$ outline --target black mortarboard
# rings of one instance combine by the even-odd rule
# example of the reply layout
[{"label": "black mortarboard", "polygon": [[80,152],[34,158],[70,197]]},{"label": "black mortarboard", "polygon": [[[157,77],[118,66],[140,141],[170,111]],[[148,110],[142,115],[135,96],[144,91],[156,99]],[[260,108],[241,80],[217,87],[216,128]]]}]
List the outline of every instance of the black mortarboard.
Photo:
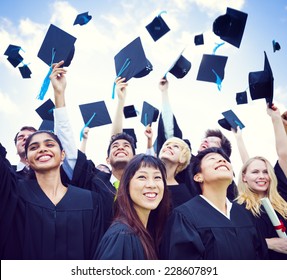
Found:
[{"label": "black mortarboard", "polygon": [[228,7],[226,11],[226,14],[220,16],[214,21],[213,26],[213,32],[223,40],[229,43],[238,48],[240,47],[241,42],[243,35],[247,19],[248,14]]},{"label": "black mortarboard", "polygon": [[218,85],[219,86],[224,78],[224,71],[227,60],[228,57],[224,56],[215,55],[203,54],[203,56],[200,65],[197,77],[197,80],[209,82],[217,83]]},{"label": "black mortarboard", "polygon": [[236,93],[236,101],[238,105],[243,104],[247,104],[248,102],[247,97],[247,93],[245,90],[244,92],[240,92]]},{"label": "black mortarboard", "polygon": [[147,25],[146,28],[149,33],[153,39],[155,42],[168,32],[170,31],[170,29],[161,16],[161,12],[157,17],[154,18],[152,22]]},{"label": "black mortarboard", "polygon": [[92,16],[87,14],[89,13],[87,12],[79,14],[78,14],[75,20],[73,25],[74,25],[78,24],[82,26],[83,25],[87,24],[92,18]]},{"label": "black mortarboard", "polygon": [[273,48],[273,52],[278,51],[282,48],[281,47],[279,43],[277,41],[273,40],[272,43]]},{"label": "black mortarboard", "polygon": [[31,78],[32,71],[31,73],[31,71],[27,65],[25,65],[20,67],[19,66],[19,70],[23,78]]},{"label": "black mortarboard", "polygon": [[54,25],[51,24],[47,32],[42,44],[38,53],[38,57],[48,65],[51,66],[52,63],[57,63],[62,60],[64,60],[64,66],[69,66],[73,58],[75,50],[74,44],[76,40],[76,38]]},{"label": "black mortarboard", "polygon": [[7,60],[16,68],[23,60],[23,57],[19,54],[18,53],[12,56],[8,56]]},{"label": "black mortarboard", "polygon": [[144,76],[149,73],[152,69],[150,69],[150,63],[147,59],[144,52],[140,37],[138,37],[130,43],[119,52],[114,58],[117,77],[121,77],[126,78],[125,82],[134,77],[138,75],[140,76]]},{"label": "black mortarboard", "polygon": [[145,126],[147,126],[149,123],[151,126],[152,122],[156,122],[159,115],[159,111],[158,109],[154,107],[150,104],[145,101],[143,102],[141,118],[141,123]]},{"label": "black mortarboard", "polygon": [[55,106],[52,100],[50,99],[49,99],[46,101],[40,106],[35,110],[38,114],[43,120],[47,120],[54,121],[54,118],[53,111],[55,107]]},{"label": "black mortarboard", "polygon": [[182,54],[183,50],[180,55],[173,64],[164,76],[165,79],[168,72],[169,72],[175,76],[177,78],[182,78],[188,73],[191,68],[191,62],[186,59]]},{"label": "black mortarboard", "polygon": [[204,38],[203,34],[198,34],[200,35],[195,35],[194,40],[194,44],[197,45],[203,45],[204,43]]},{"label": "black mortarboard", "polygon": [[48,120],[43,120],[39,128],[39,130],[45,130],[52,131],[53,133],[54,129],[54,121]]},{"label": "black mortarboard", "polygon": [[264,52],[265,59],[264,64],[264,69],[263,71],[251,72],[249,74],[249,87],[250,93],[252,100],[254,100],[264,98],[266,99],[266,103],[269,103],[270,108],[271,107],[273,100],[273,93],[274,79],[272,71],[265,51]]},{"label": "black mortarboard", "polygon": [[232,128],[236,130],[239,125],[240,129],[243,129],[245,126],[238,118],[232,110],[229,110],[224,112],[221,114],[225,117],[222,119],[218,120],[219,125],[224,128],[228,130],[232,130],[230,129]]},{"label": "black mortarboard", "polygon": [[137,116],[137,112],[134,106],[135,105],[127,105],[129,106],[125,106],[123,109],[123,111],[125,118],[130,118],[135,117]]},{"label": "black mortarboard", "polygon": [[136,142],[137,144],[137,138],[135,132],[136,131],[132,128],[125,128],[127,129],[123,129],[123,133],[124,132],[133,137],[134,141],[134,145],[136,149],[137,147]]},{"label": "black mortarboard", "polygon": [[105,103],[104,101],[99,101],[97,102],[96,102],[80,105],[79,106],[85,125],[86,126],[91,128],[99,126],[106,125],[112,123],[110,116]]},{"label": "black mortarboard", "polygon": [[5,52],[4,51],[4,55],[5,55],[9,57],[13,57],[18,56],[16,55],[20,52],[18,51],[22,48],[20,46],[12,45],[10,44],[7,48]]}]

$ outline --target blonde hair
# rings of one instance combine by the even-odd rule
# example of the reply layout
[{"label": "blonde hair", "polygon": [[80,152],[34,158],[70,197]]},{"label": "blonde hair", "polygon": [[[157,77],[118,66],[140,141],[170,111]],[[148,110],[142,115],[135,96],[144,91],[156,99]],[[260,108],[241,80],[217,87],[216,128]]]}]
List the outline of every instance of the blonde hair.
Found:
[{"label": "blonde hair", "polygon": [[175,174],[176,175],[183,170],[189,165],[191,157],[191,151],[187,143],[183,140],[177,137],[171,137],[165,141],[160,151],[159,155],[160,155],[163,148],[167,145],[173,143],[178,144],[181,150],[180,157],[179,161],[180,160],[181,161],[176,169]]},{"label": "blonde hair", "polygon": [[274,209],[285,219],[287,219],[287,203],[280,195],[277,188],[278,181],[273,168],[269,161],[265,158],[260,156],[256,156],[249,159],[242,167],[240,172],[237,186],[238,188],[238,196],[235,200],[240,204],[246,203],[246,209],[250,210],[254,216],[258,217],[261,215],[260,210],[261,202],[260,198],[257,193],[252,190],[247,183],[243,181],[243,175],[245,175],[247,170],[251,163],[255,161],[255,160],[259,160],[263,161],[266,165],[268,174],[270,178],[270,184],[265,197],[268,197]]}]

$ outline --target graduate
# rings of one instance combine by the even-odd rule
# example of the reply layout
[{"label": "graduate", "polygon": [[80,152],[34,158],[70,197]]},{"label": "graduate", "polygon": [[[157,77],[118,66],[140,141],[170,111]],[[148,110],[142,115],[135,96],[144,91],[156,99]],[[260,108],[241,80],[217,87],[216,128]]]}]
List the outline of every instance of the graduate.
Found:
[{"label": "graduate", "polygon": [[230,202],[227,198],[227,189],[230,183],[233,179],[233,170],[229,159],[221,148],[209,148],[197,154],[194,159],[192,167],[193,179],[196,187],[201,190],[201,195],[195,197],[174,209],[167,222],[160,248],[160,257],[163,259],[195,259],[218,260],[236,260],[259,259],[266,258],[267,247],[265,241],[256,229],[253,219],[249,212],[243,206]]},{"label": "graduate", "polygon": [[153,156],[144,154],[138,154],[129,162],[121,179],[115,203],[115,212],[114,221],[103,237],[98,247],[94,258],[104,260],[145,260],[158,259],[158,251],[163,229],[169,210],[169,199],[166,182],[166,173],[164,165],[159,159]]},{"label": "graduate", "polygon": [[187,143],[183,140],[176,137],[172,137],[165,141],[160,152],[158,156],[164,163],[167,171],[167,180],[168,190],[170,194],[172,209],[182,204],[190,199],[196,195],[192,190],[193,189],[189,187],[184,183],[179,183],[176,178],[176,175],[183,170],[189,165],[191,156],[191,152]]},{"label": "graduate", "polygon": [[64,186],[61,179],[60,171],[65,155],[61,144],[56,135],[49,131],[37,131],[28,137],[25,143],[25,152],[31,175],[31,179],[20,179],[11,168],[7,159],[5,149],[0,143],[0,255],[1,259],[66,260],[75,259],[80,260],[91,259],[98,243],[104,233],[109,207],[105,201],[109,194],[103,189],[97,193],[82,189],[69,184]]},{"label": "graduate", "polygon": [[[278,183],[273,167],[268,160],[260,156],[256,156],[249,159],[242,167],[238,181],[238,187],[239,195],[237,199],[237,202],[244,205],[247,209],[251,211],[254,216],[262,234],[266,239],[268,247],[269,259],[287,259],[287,238],[279,238],[275,229],[267,213],[262,204],[261,199],[265,197],[269,198],[271,204],[278,218],[282,224],[282,230],[287,227],[287,202],[280,194],[277,189]],[[284,174],[285,180],[286,184],[286,176]]]}]

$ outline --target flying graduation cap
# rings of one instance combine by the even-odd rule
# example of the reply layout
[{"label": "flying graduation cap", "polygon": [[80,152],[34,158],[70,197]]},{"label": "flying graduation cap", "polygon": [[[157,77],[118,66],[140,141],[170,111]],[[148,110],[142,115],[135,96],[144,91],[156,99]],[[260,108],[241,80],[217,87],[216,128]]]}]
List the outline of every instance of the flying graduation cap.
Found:
[{"label": "flying graduation cap", "polygon": [[276,41],[274,39],[272,42],[273,50],[273,52],[279,51],[281,48],[280,44]]},{"label": "flying graduation cap", "polygon": [[8,56],[7,59],[12,65],[15,69],[20,63],[24,64],[18,68],[21,74],[22,78],[31,78],[31,75],[32,73],[28,66],[28,65],[23,62],[24,59],[23,58],[19,53],[20,50],[24,51],[23,50],[20,46],[12,45],[10,44],[7,48],[4,54]]},{"label": "flying graduation cap", "polygon": [[87,24],[92,18],[92,16],[87,14],[89,13],[87,12],[79,14],[78,14],[75,20],[73,25],[77,25],[78,24],[82,26],[83,25]]},{"label": "flying graduation cap", "polygon": [[147,25],[146,28],[149,33],[154,41],[156,41],[166,34],[166,33],[170,31],[170,29],[161,16],[161,14],[166,13],[166,11],[162,11],[162,12],[158,14],[159,15],[155,17],[152,22]]},{"label": "flying graduation cap", "polygon": [[80,140],[82,140],[83,134],[85,127],[93,128],[94,127],[106,125],[112,123],[108,110],[104,101],[98,101],[96,102],[79,105],[80,110],[85,124],[81,132],[80,136]]},{"label": "flying graduation cap", "polygon": [[[146,58],[145,54],[140,37],[137,37],[125,47],[114,57],[116,73],[116,77],[121,77],[125,78],[125,83],[129,80],[134,77],[139,78],[143,77],[150,73],[153,69],[152,65],[148,59]],[[115,86],[116,85],[114,82],[112,98],[114,98]]]},{"label": "flying graduation cap", "polygon": [[239,119],[232,110],[229,110],[224,112],[221,114],[225,117],[222,119],[218,120],[219,125],[225,129],[230,130],[231,130],[232,127],[236,132],[238,126],[241,129],[243,129],[245,126]]},{"label": "flying graduation cap", "polygon": [[136,117],[138,115],[138,111],[135,109],[134,105],[128,105],[129,106],[125,106],[123,109],[123,111],[125,118],[129,118]]},{"label": "flying graduation cap", "polygon": [[39,94],[37,99],[43,100],[46,93],[48,89],[50,81],[49,77],[52,71],[52,64],[60,62],[61,60],[65,60],[64,61],[63,67],[68,67],[70,64],[74,56],[75,48],[74,43],[75,45],[76,38],[58,27],[52,24],[51,24],[46,34],[38,53],[38,57],[50,67],[48,73],[45,78]]},{"label": "flying graduation cap", "polygon": [[50,99],[49,99],[46,101],[40,106],[35,110],[41,118],[42,120],[42,122],[39,128],[39,130],[45,130],[54,131],[54,118],[53,111],[55,107],[55,106],[52,100]]},{"label": "flying graduation cap", "polygon": [[169,73],[173,74],[176,78],[183,78],[188,73],[191,68],[191,62],[186,59],[182,54],[184,50],[183,50],[175,61],[166,73],[165,72],[164,79],[166,79],[166,75]]},{"label": "flying graduation cap", "polygon": [[236,99],[237,105],[243,104],[247,104],[248,102],[247,96],[247,92],[245,90],[244,92],[240,92],[236,93]]},{"label": "flying graduation cap", "polygon": [[15,68],[23,61],[23,57],[19,54],[19,51],[23,49],[19,46],[14,45],[10,44],[7,48],[5,52],[4,53],[7,57],[7,59],[12,65]]},{"label": "flying graduation cap", "polygon": [[204,38],[203,34],[198,34],[200,35],[195,35],[194,38],[194,43],[196,46],[199,45],[203,45],[204,43]]},{"label": "flying graduation cap", "polygon": [[217,84],[219,91],[221,88],[221,84],[224,78],[224,72],[226,64],[228,57],[224,56],[217,55],[203,54],[203,55],[199,68],[197,76],[197,80],[201,81],[212,82]]},{"label": "flying graduation cap", "polygon": [[246,13],[227,7],[226,14],[222,15],[215,19],[213,23],[213,32],[223,40],[238,48],[240,47],[240,46],[244,31],[248,15]]},{"label": "flying graduation cap", "polygon": [[271,107],[273,102],[274,78],[265,50],[264,53],[264,70],[262,71],[250,72],[248,77],[249,81],[249,88],[252,101],[253,100],[255,100],[265,98],[267,103],[269,104],[269,107]]},{"label": "flying graduation cap", "polygon": [[145,126],[150,125],[153,123],[151,122],[156,122],[158,118],[159,114],[159,110],[147,102],[145,101],[143,102],[141,118],[141,123]]}]

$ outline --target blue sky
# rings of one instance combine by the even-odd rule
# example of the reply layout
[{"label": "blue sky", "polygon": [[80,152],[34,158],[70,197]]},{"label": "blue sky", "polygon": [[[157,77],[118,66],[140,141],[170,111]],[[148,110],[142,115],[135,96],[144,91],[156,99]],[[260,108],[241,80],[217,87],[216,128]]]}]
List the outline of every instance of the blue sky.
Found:
[{"label": "blue sky", "polygon": [[[276,159],[276,154],[272,126],[267,114],[264,100],[251,101],[249,96],[249,103],[245,105],[236,105],[235,94],[247,89],[248,96],[248,72],[264,70],[264,51],[266,51],[274,76],[274,102],[282,112],[286,110],[287,102],[286,58],[287,54],[287,2],[282,0],[273,1],[263,0],[204,0],[142,1],[136,0],[122,1],[110,0],[52,1],[12,0],[0,2],[0,119],[1,141],[8,151],[8,157],[12,163],[18,162],[13,141],[15,134],[22,125],[40,126],[41,120],[34,110],[44,102],[36,99],[48,67],[37,56],[38,52],[48,27],[52,23],[68,32],[77,38],[75,56],[68,70],[67,79],[68,83],[66,96],[68,109],[77,143],[80,145],[79,134],[83,124],[78,105],[96,101],[105,100],[112,118],[117,100],[111,98],[113,81],[115,77],[114,56],[133,39],[140,35],[147,58],[153,63],[153,71],[147,76],[141,79],[130,79],[128,88],[126,105],[134,104],[137,109],[141,110],[142,102],[146,101],[160,109],[160,93],[158,89],[158,81],[181,51],[185,47],[184,55],[192,64],[192,68],[182,80],[168,74],[170,85],[169,94],[174,112],[183,131],[185,138],[189,138],[195,153],[206,128],[219,128],[217,121],[222,117],[222,112],[232,109],[246,126],[243,133],[250,155],[265,155],[273,164]],[[225,14],[227,6],[242,11],[248,14],[244,35],[239,49],[226,43],[217,50],[216,54],[229,56],[221,91],[212,83],[196,81],[198,68],[203,54],[211,54],[215,44],[224,42],[212,32],[213,21],[219,16]],[[105,162],[105,153],[109,138],[111,125],[91,129],[87,153],[96,163]],[[9,44],[20,45],[25,52],[21,54],[32,71],[31,79],[22,79],[18,69],[12,67],[3,54]],[[144,27],[162,10],[168,12],[162,16],[172,30],[155,43]],[[139,118],[124,120],[124,128],[135,127],[138,138],[138,152],[144,152],[145,148],[144,128]],[[237,172],[241,165],[233,134],[228,131],[223,132],[232,141],[233,147],[232,162]],[[76,15],[87,11],[93,16],[92,20],[85,26],[73,25]],[[194,35],[204,33],[205,45],[195,46],[193,42]],[[282,50],[274,53],[272,49],[272,40],[279,41]],[[44,101],[49,98],[53,99],[53,93],[50,86]]]}]

